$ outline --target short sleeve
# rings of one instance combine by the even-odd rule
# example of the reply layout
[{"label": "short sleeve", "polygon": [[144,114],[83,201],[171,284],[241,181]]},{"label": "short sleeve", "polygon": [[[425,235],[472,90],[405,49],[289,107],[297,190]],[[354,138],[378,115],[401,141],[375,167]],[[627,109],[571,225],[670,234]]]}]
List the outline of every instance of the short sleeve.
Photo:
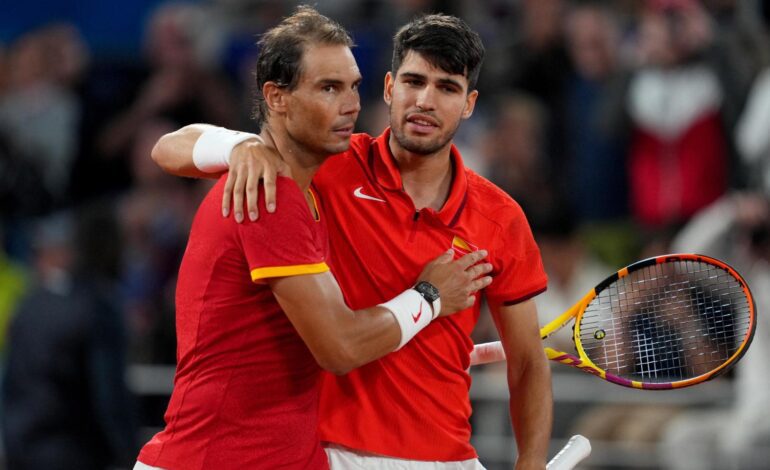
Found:
[{"label": "short sleeve", "polygon": [[521,208],[515,202],[506,212],[501,221],[501,231],[495,238],[494,252],[490,253],[494,276],[492,284],[485,291],[487,298],[494,303],[506,305],[513,305],[529,299],[545,291],[547,287],[547,276],[544,269],[539,249],[534,239],[531,229]]},{"label": "short sleeve", "polygon": [[264,206],[263,198],[260,198],[259,219],[253,222],[246,221],[238,225],[238,234],[248,265],[252,281],[260,283],[269,278],[321,273],[329,270],[326,260],[325,243],[320,232],[323,230],[311,214],[304,197],[294,181],[280,176],[277,181],[277,209],[274,214],[268,213]]}]

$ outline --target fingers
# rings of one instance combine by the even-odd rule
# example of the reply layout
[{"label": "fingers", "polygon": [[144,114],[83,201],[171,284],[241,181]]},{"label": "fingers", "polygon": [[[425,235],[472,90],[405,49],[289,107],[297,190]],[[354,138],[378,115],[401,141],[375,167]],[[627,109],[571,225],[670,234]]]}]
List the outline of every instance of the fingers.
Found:
[{"label": "fingers", "polygon": [[228,175],[226,183],[224,187],[223,193],[222,208],[222,213],[223,217],[227,217],[230,212],[230,205],[232,193],[233,186],[235,182],[235,178],[234,173],[230,172]]},{"label": "fingers", "polygon": [[258,171],[253,164],[251,165],[248,170],[246,185],[246,201],[249,214],[249,219],[252,221],[256,221],[258,217],[258,203],[259,195],[258,186],[259,180]]},{"label": "fingers", "polygon": [[[266,164],[262,173],[265,195],[265,203],[268,212],[272,213],[275,211],[276,203],[276,184],[277,174],[280,173],[280,169],[276,173],[276,170]],[[288,167],[285,163],[283,166]]]},{"label": "fingers", "polygon": [[469,295],[466,299],[464,308],[468,308],[472,307],[475,303],[477,298],[476,296],[477,292],[489,286],[492,282],[492,276],[485,276],[471,282],[469,286],[470,291]]},{"label": "fingers", "polygon": [[437,257],[428,264],[445,264],[451,262],[451,261],[453,257],[453,250],[449,249]]},{"label": "fingers", "polygon": [[483,259],[488,255],[487,251],[482,249],[482,250],[475,251],[464,256],[456,261],[454,262],[464,270],[468,269],[469,267],[474,265]]},{"label": "fingers", "polygon": [[469,287],[471,293],[477,292],[489,286],[492,282],[492,276],[485,276],[475,280],[470,283]]},{"label": "fingers", "polygon": [[463,308],[468,308],[472,307],[475,303],[477,298],[476,295],[477,292],[485,288],[491,284],[492,280],[491,276],[485,276],[485,277],[477,279],[473,281],[469,284],[469,294],[465,301]]},{"label": "fingers", "polygon": [[[244,219],[243,209],[244,205],[243,202],[247,177],[244,175],[242,171],[238,171],[235,180],[232,190],[233,210],[236,222],[241,223]],[[232,168],[231,173],[234,171]]]},{"label": "fingers", "polygon": [[490,263],[479,263],[466,270],[466,274],[467,273],[471,279],[475,279],[484,274],[486,274],[492,271],[493,267]]}]

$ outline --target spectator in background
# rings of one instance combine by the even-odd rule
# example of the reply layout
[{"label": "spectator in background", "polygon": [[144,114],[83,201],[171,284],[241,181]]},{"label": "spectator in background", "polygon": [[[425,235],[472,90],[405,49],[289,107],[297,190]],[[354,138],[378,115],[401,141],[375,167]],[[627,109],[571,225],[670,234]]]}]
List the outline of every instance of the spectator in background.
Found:
[{"label": "spectator in background", "polygon": [[15,310],[25,291],[27,286],[27,274],[25,266],[18,264],[9,258],[3,248],[4,240],[2,223],[0,223],[0,357],[5,356],[6,346],[7,329],[12,314]]},{"label": "spectator in background", "polygon": [[14,149],[42,173],[44,189],[53,196],[56,203],[60,205],[66,202],[69,177],[77,146],[77,128],[80,117],[80,107],[75,95],[59,81],[60,77],[55,72],[58,68],[50,65],[55,58],[55,42],[49,39],[50,30],[44,28],[27,33],[12,44],[9,49],[6,69],[8,73],[6,93],[0,97],[0,134],[4,134]]},{"label": "spectator in background", "polygon": [[497,97],[494,101],[496,105],[491,132],[482,141],[482,150],[483,160],[489,165],[488,172],[491,181],[509,194],[533,217],[537,211],[549,210],[552,206],[558,188],[553,184],[552,171],[545,154],[545,143],[547,124],[547,110],[533,97],[523,93],[508,93]]},{"label": "spectator in background", "polygon": [[581,223],[596,223],[618,221],[628,215],[628,203],[626,161],[627,145],[623,135],[613,131],[605,125],[603,111],[610,88],[619,77],[619,50],[620,34],[616,20],[609,8],[596,3],[578,4],[568,12],[566,19],[566,45],[573,67],[573,72],[566,81],[566,163],[565,181],[571,205],[577,219]]},{"label": "spectator in background", "polygon": [[728,145],[721,114],[724,93],[713,65],[704,60],[703,53],[713,40],[712,22],[704,8],[693,0],[649,1],[641,18],[638,49],[639,68],[632,74],[626,99],[626,108],[632,123],[631,149],[628,156],[630,176],[630,202],[635,219],[649,229],[658,229],[681,223],[723,194],[728,184]]},{"label": "spectator in background", "polygon": [[[749,175],[747,182],[752,191],[728,194],[702,211],[678,234],[671,245],[674,250],[704,253],[724,260],[741,272],[752,290],[759,315],[754,339],[746,355],[736,367],[735,398],[731,405],[714,410],[684,412],[679,415],[667,426],[662,438],[664,464],[673,470],[694,468],[709,469],[746,469],[763,468],[770,459],[770,417],[765,401],[766,392],[770,387],[770,370],[766,359],[770,353],[770,318],[765,314],[770,308],[770,175],[770,83],[769,55],[766,47],[758,52],[760,62],[766,67],[756,78],[735,130],[736,147]],[[765,5],[765,23],[770,8]],[[768,32],[765,28],[765,45]]]},{"label": "spectator in background", "polygon": [[208,70],[197,55],[195,36],[196,28],[206,19],[201,7],[190,4],[173,3],[161,6],[153,15],[148,25],[145,48],[150,68],[149,76],[130,106],[111,121],[101,133],[98,142],[98,149],[103,156],[112,157],[128,151],[132,139],[143,122],[150,118],[162,117],[182,123],[209,122],[219,125],[232,126],[236,123],[237,105],[228,83],[213,70]]},{"label": "spectator in background", "polygon": [[8,77],[8,72],[7,68],[8,66],[7,49],[4,43],[0,43],[0,96],[4,95],[6,90]]},{"label": "spectator in background", "polygon": [[552,167],[558,170],[563,167],[565,150],[565,108],[564,83],[571,69],[564,42],[563,27],[563,15],[566,7],[565,0],[525,0],[520,2],[519,21],[513,30],[519,33],[505,59],[509,66],[507,73],[507,88],[521,90],[533,96],[541,102],[547,111],[549,119],[546,124],[544,139],[545,145],[544,156],[550,160]]},{"label": "spectator in background", "polygon": [[126,306],[131,335],[130,359],[142,363],[176,363],[176,350],[174,312],[174,296],[178,267],[185,249],[190,226],[198,204],[206,192],[197,190],[210,186],[209,182],[198,183],[174,178],[166,174],[152,162],[150,155],[152,148],[161,136],[174,130],[178,127],[175,123],[161,119],[151,119],[141,125],[133,139],[130,155],[131,172],[134,185],[120,200],[118,207],[125,239],[124,246],[125,258],[121,275],[121,287]]},{"label": "spectator in background", "polygon": [[115,305],[112,283],[118,271],[119,232],[107,208],[95,207],[79,216],[77,228],[73,235],[72,220],[64,215],[52,216],[39,225],[35,239],[37,283],[32,287],[14,315],[8,338],[8,352],[3,385],[3,435],[8,467],[17,470],[59,469],[102,470],[110,466],[131,464],[136,451],[136,432],[130,397],[125,386],[124,334],[121,312]]},{"label": "spectator in background", "polygon": [[751,90],[744,112],[741,116],[736,129],[736,145],[743,162],[749,169],[750,178],[749,183],[750,187],[757,188],[770,195],[770,131],[770,80],[770,63],[769,66],[762,71],[757,78]]},{"label": "spectator in background", "polygon": [[[565,203],[561,203],[546,214],[530,219],[541,251],[545,269],[549,279],[549,288],[535,299],[538,310],[540,326],[545,325],[566,311],[582,298],[601,281],[616,270],[602,263],[589,250],[579,235],[577,221]],[[550,345],[565,352],[575,352],[571,328],[563,328],[548,339]]]},{"label": "spectator in background", "polygon": [[77,28],[73,25],[68,23],[54,23],[43,29],[43,39],[49,51],[49,61],[46,65],[50,70],[52,81],[69,90],[75,90],[81,85],[86,73],[90,60],[90,53],[84,39]]},{"label": "spectator in background", "polygon": [[736,367],[735,396],[730,405],[713,410],[688,411],[680,414],[667,426],[662,440],[666,467],[675,470],[683,469],[722,470],[765,468],[770,460],[770,410],[766,402],[767,392],[770,388],[770,363],[766,360],[770,352],[770,286],[770,205],[765,192],[735,193],[724,197],[697,215],[680,233],[672,243],[672,250],[702,253],[719,258],[729,263],[743,275],[755,297],[758,324],[753,341],[745,356]]},{"label": "spectator in background", "polygon": [[104,57],[94,63],[82,88],[84,118],[80,130],[80,151],[71,183],[73,200],[80,202],[127,190],[132,185],[129,156],[134,136],[145,121],[156,118],[168,119],[180,123],[209,122],[225,125],[237,124],[238,108],[230,82],[216,68],[217,64],[202,52],[208,36],[202,33],[214,22],[214,14],[207,11],[204,5],[189,3],[167,3],[161,5],[152,15],[146,27],[144,42],[145,57],[143,62],[109,60]]}]

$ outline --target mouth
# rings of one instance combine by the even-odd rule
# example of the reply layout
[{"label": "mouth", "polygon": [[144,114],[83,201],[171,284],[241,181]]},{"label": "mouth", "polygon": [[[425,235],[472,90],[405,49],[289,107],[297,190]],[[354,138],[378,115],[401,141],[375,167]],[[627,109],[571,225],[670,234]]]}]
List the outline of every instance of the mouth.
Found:
[{"label": "mouth", "polygon": [[335,128],[331,131],[336,135],[345,138],[349,138],[352,134],[354,129],[354,125],[345,125],[347,126],[343,126]]},{"label": "mouth", "polygon": [[407,116],[406,121],[409,128],[418,133],[429,133],[438,128],[440,124],[435,119],[427,115],[423,114],[411,114]]}]

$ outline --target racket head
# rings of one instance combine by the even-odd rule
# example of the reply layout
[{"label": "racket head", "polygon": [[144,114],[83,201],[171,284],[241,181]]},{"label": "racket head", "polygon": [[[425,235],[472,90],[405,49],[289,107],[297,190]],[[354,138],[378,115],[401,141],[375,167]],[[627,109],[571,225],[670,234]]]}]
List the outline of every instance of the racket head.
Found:
[{"label": "racket head", "polygon": [[756,307],[748,285],[738,272],[724,262],[707,256],[694,254],[674,254],[649,258],[630,265],[605,279],[579,303],[575,319],[574,338],[576,349],[582,362],[581,368],[596,369],[592,372],[609,381],[628,387],[644,389],[668,389],[686,387],[707,381],[727,371],[745,354],[756,330]]}]

